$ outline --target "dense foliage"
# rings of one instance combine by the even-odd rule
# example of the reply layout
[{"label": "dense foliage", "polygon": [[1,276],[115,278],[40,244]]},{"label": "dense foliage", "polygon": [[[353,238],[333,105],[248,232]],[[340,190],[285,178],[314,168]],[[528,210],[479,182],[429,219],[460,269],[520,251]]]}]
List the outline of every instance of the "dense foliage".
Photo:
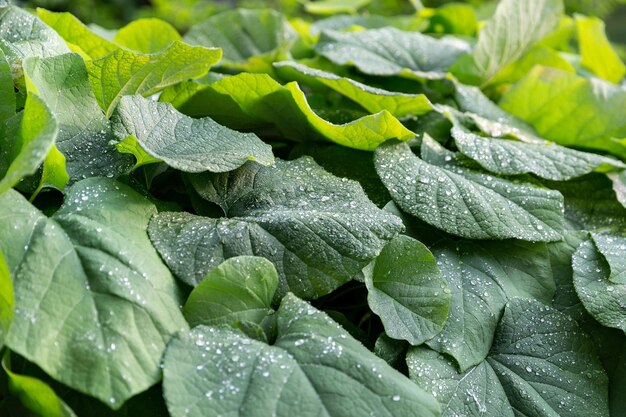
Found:
[{"label": "dense foliage", "polygon": [[600,18],[568,13],[562,0],[501,0],[488,16],[469,4],[445,4],[434,9],[388,1],[393,14],[357,13],[369,1],[327,0],[311,2],[291,17],[270,9],[232,9],[204,18],[183,34],[166,21],[145,17],[113,31],[85,24],[69,13],[24,9],[0,0],[0,352],[0,415],[5,416],[411,416],[626,416],[626,67],[607,38]]}]

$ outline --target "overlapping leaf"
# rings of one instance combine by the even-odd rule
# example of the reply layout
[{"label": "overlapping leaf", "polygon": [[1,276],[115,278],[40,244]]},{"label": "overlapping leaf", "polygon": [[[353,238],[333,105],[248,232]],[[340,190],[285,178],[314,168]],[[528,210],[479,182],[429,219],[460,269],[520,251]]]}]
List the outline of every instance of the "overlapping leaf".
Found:
[{"label": "overlapping leaf", "polygon": [[151,239],[172,271],[181,279],[191,285],[198,285],[210,269],[230,257],[241,255],[262,256],[272,261],[278,270],[280,282],[276,297],[281,297],[289,290],[302,297],[314,298],[327,294],[360,272],[402,228],[399,218],[382,211],[369,201],[360,186],[352,181],[337,178],[327,173],[308,157],[292,161],[277,161],[273,168],[248,163],[238,170],[223,174],[202,174],[190,177],[194,188],[205,200],[220,205],[225,215],[221,218],[210,218],[184,213],[160,213],[152,219],[149,231]]}]

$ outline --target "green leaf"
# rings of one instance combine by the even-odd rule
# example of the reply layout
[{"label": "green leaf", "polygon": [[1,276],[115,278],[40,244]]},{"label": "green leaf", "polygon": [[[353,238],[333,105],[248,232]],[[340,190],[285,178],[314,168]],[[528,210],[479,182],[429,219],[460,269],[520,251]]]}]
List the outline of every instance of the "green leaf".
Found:
[{"label": "green leaf", "polygon": [[154,54],[166,48],[173,42],[182,40],[182,38],[176,29],[171,25],[163,20],[152,18],[145,18],[133,21],[119,30],[113,39],[116,44],[141,53],[148,54]]},{"label": "green leaf", "polygon": [[623,112],[626,107],[626,90],[597,79],[589,79],[556,69],[541,67],[536,67],[524,78],[512,87],[502,98],[500,105],[506,110],[529,123],[545,138],[565,146],[573,146],[607,151],[620,156],[626,155],[626,145],[621,144],[613,139],[626,137],[626,119]]},{"label": "green leaf", "polygon": [[626,229],[626,208],[618,202],[610,180],[604,174],[591,174],[566,182],[547,182],[549,187],[559,191],[565,197],[565,217],[573,228],[615,234],[623,234]]},{"label": "green leaf", "polygon": [[623,258],[626,247],[626,239],[593,234],[593,240],[587,240],[581,244],[573,257],[574,283],[576,291],[586,310],[599,322],[604,326],[616,328],[626,332],[626,268]]},{"label": "green leaf", "polygon": [[0,95],[3,99],[0,103],[0,125],[2,125],[6,120],[15,115],[16,111],[16,97],[15,95],[13,78],[9,64],[1,48],[0,50]]},{"label": "green leaf", "polygon": [[426,344],[435,350],[452,356],[458,364],[458,368],[463,372],[472,366],[477,365],[485,359],[492,344],[497,324],[508,300],[513,297],[520,297],[538,300],[550,305],[555,292],[555,283],[552,275],[550,259],[545,244],[534,244],[516,241],[504,242],[486,242],[482,243],[466,241],[455,242],[445,241],[433,248],[433,252],[452,293],[450,314],[443,330]]},{"label": "green leaf", "polygon": [[128,171],[132,165],[132,159],[119,154],[109,142],[115,138],[111,130],[109,122],[99,107],[89,83],[85,64],[79,55],[72,53],[49,58],[30,57],[23,63],[28,90],[37,94],[50,106],[50,110],[59,124],[59,134],[55,145],[65,158],[65,164],[57,158],[56,168],[51,174],[57,176],[69,175],[72,182],[89,177],[97,176],[116,177]]},{"label": "green leaf", "polygon": [[19,183],[24,177],[34,174],[46,157],[51,148],[54,144],[58,134],[58,126],[57,122],[44,102],[36,95],[28,94],[24,111],[9,119],[3,133],[0,137],[0,143],[2,150],[0,154],[0,196]]},{"label": "green leaf", "polygon": [[548,416],[575,417],[608,416],[608,381],[594,348],[593,342],[570,317],[533,300],[513,299],[508,303],[501,320],[489,355],[485,361],[463,373],[459,373],[450,360],[424,348],[412,348],[407,356],[410,378],[420,386],[434,394],[443,406],[443,417],[459,416]]},{"label": "green leaf", "polygon": [[37,365],[55,379],[70,387],[99,399],[114,409],[120,408],[124,401],[160,381],[159,361],[169,337],[187,326],[178,307],[181,301],[176,285],[168,269],[161,263],[146,234],[147,221],[157,212],[155,206],[127,186],[105,179],[87,179],[69,189],[64,205],[49,219],[13,190],[0,197],[0,235],[11,235],[11,240],[0,240],[0,249],[4,254],[12,277],[17,303],[15,317],[6,342],[9,348]]},{"label": "green leaf", "polygon": [[67,53],[69,50],[60,36],[37,17],[15,6],[0,7],[0,48],[4,53],[13,71],[19,73],[18,67],[20,66],[22,60],[28,57],[35,56],[47,57]]},{"label": "green leaf", "polygon": [[282,14],[271,9],[257,10],[235,9],[214,15],[199,24],[193,26],[183,39],[191,45],[199,45],[209,47],[220,47],[223,51],[223,59],[218,65],[222,67],[251,72],[265,72],[268,68],[271,72],[271,62],[275,61],[280,53],[288,47],[297,35],[294,30]]},{"label": "green leaf", "polygon": [[424,94],[410,94],[394,92],[372,87],[344,77],[340,77],[332,73],[316,69],[291,61],[283,61],[273,65],[281,77],[299,81],[318,82],[350,99],[371,113],[375,113],[386,110],[396,117],[403,117],[411,114],[420,116],[433,110],[433,106]]},{"label": "green leaf", "polygon": [[450,70],[463,82],[476,85],[484,85],[495,76],[504,68],[522,57],[538,42],[557,28],[560,18],[563,13],[563,0],[502,0],[498,5],[494,14],[486,23],[479,34],[477,43],[471,53],[462,57]]},{"label": "green leaf", "polygon": [[614,83],[619,83],[626,74],[626,67],[610,43],[606,36],[604,22],[598,18],[582,16],[579,15],[575,18],[582,65],[599,77]]},{"label": "green leaf", "polygon": [[277,269],[280,281],[276,299],[291,291],[304,298],[315,298],[329,293],[360,272],[402,228],[400,220],[393,215],[383,212],[368,200],[361,187],[353,181],[337,178],[326,172],[307,156],[294,161],[277,160],[275,166],[269,167],[248,163],[237,170],[223,174],[203,174],[191,176],[190,180],[196,190],[205,200],[220,205],[225,215],[221,218],[208,218],[185,213],[160,213],[154,217],[149,228],[149,233],[153,243],[177,277],[191,285],[197,285],[211,269],[230,257],[241,255],[261,256],[272,261]]},{"label": "green leaf", "polygon": [[221,54],[220,50],[201,47],[193,47],[179,41],[175,41],[168,47],[156,54],[150,55],[142,55],[122,49],[118,49],[110,54],[100,59],[86,62],[90,81],[99,104],[105,111],[109,118],[122,96],[138,94],[149,96],[154,94],[166,87],[190,79],[198,78],[206,74],[215,63],[219,61]]},{"label": "green leaf", "polygon": [[388,244],[377,258],[364,270],[365,280],[368,290],[368,303],[372,311],[381,318],[387,335],[395,339],[405,340],[414,345],[419,345],[432,338],[441,331],[447,319],[450,306],[450,289],[439,268],[435,258],[424,244],[407,236],[399,236]]},{"label": "green leaf", "polygon": [[191,293],[184,307],[184,314],[191,327],[199,325],[230,325],[244,321],[260,324],[268,315],[274,313],[271,304],[279,282],[278,274],[273,264],[265,258],[246,256],[238,256],[226,260],[218,266],[210,271]]},{"label": "green leaf", "polygon": [[[224,172],[234,170],[250,159],[264,165],[271,165],[274,161],[271,146],[265,144],[253,133],[242,133],[226,128],[209,118],[193,119],[178,112],[168,103],[161,103],[138,96],[128,96],[122,98],[112,119],[113,128],[118,138],[122,139],[131,136],[147,154],[155,158],[147,162],[163,161],[172,167],[187,172]],[[146,159],[135,151],[138,163],[146,163]]]},{"label": "green leaf", "polygon": [[557,145],[548,141],[536,143],[528,143],[512,140],[490,138],[476,135],[460,124],[456,124],[452,129],[451,133],[460,152],[477,162],[488,171],[503,175],[518,175],[530,173],[534,174],[541,178],[558,181],[565,181],[594,171],[599,168],[625,169],[626,165],[617,160],[590,153],[578,151]]},{"label": "green leaf", "polygon": [[0,252],[0,349],[3,347],[5,339],[11,325],[14,313],[15,305],[13,286],[10,274],[2,252]]},{"label": "green leaf", "polygon": [[315,0],[311,1],[307,1],[304,6],[306,12],[317,15],[332,15],[341,13],[352,14],[356,14],[360,8],[367,6],[373,0]]},{"label": "green leaf", "polygon": [[439,407],[435,400],[368,350],[325,314],[290,294],[284,298],[278,311],[278,338],[273,346],[250,339],[233,329],[199,326],[188,332],[181,333],[169,344],[164,357],[164,390],[169,412],[174,417],[205,417],[223,415],[267,416],[278,415],[356,417],[366,415],[420,416],[427,417],[439,415]]},{"label": "green leaf", "polygon": [[12,395],[18,398],[23,406],[35,416],[40,417],[76,417],[76,415],[72,410],[54,391],[48,384],[36,378],[29,376],[16,374],[9,369],[7,355],[2,362],[2,366],[8,378],[8,388]]},{"label": "green leaf", "polygon": [[77,18],[71,14],[66,12],[58,13],[39,8],[37,10],[37,16],[53,29],[65,42],[73,52],[77,52],[86,60],[93,60],[102,58],[119,49],[117,45],[101,37],[94,33]]},{"label": "green leaf", "polygon": [[321,140],[329,140],[344,146],[362,150],[372,150],[385,141],[392,138],[407,140],[414,137],[414,133],[405,127],[387,110],[343,124],[334,124],[317,115],[310,106],[304,93],[294,81],[283,86],[266,74],[253,74],[243,73],[238,75],[224,78],[206,86],[199,86],[199,90],[179,109],[184,113],[194,117],[209,116],[220,123],[236,129],[245,129],[275,126],[284,137],[298,141]]},{"label": "green leaf", "polygon": [[315,47],[316,52],[336,64],[354,66],[363,73],[380,76],[405,75],[413,73],[419,76],[427,76],[429,72],[443,72],[463,54],[468,51],[468,46],[465,42],[458,39],[437,39],[415,32],[406,32],[390,27],[356,32],[341,32],[329,30],[323,31]]},{"label": "green leaf", "polygon": [[[454,235],[474,239],[504,239],[513,238],[532,241],[552,241],[561,239],[563,230],[562,197],[558,192],[541,188],[529,183],[518,183],[502,178],[494,177],[455,165],[443,166],[432,165],[416,156],[406,143],[387,143],[378,148],[375,154],[376,169],[395,202],[401,209],[436,227]],[[433,146],[434,141],[427,136],[423,139],[423,146]],[[452,158],[446,154],[445,159]]]}]

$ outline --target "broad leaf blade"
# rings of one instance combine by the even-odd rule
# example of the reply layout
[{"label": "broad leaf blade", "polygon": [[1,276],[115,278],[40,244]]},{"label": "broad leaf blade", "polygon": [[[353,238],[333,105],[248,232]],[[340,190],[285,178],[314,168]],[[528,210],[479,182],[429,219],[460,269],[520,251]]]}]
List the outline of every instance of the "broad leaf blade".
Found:
[{"label": "broad leaf blade", "polygon": [[274,160],[270,146],[265,144],[253,133],[242,133],[226,128],[209,118],[193,119],[178,112],[168,103],[161,103],[138,96],[129,96],[122,99],[112,119],[117,138],[122,139],[132,135],[144,151],[154,158],[165,162],[172,167],[185,172],[224,172],[234,170],[250,159],[264,165],[271,165]]},{"label": "broad leaf blade", "polygon": [[626,67],[611,45],[606,36],[604,21],[594,17],[576,16],[576,25],[581,57],[581,64],[598,76],[611,82],[615,83],[619,83],[626,74]]},{"label": "broad leaf blade", "polygon": [[400,236],[390,242],[381,253],[365,270],[365,280],[368,290],[368,303],[373,312],[380,316],[387,335],[395,339],[405,340],[414,345],[418,345],[430,339],[442,330],[447,319],[450,305],[450,289],[447,282],[442,276],[435,258],[425,245],[407,236]]},{"label": "broad leaf blade", "polygon": [[375,155],[376,168],[381,178],[397,205],[405,211],[438,228],[452,234],[467,238],[478,239],[504,239],[513,238],[532,241],[550,241],[559,240],[563,229],[562,196],[557,192],[540,188],[531,184],[517,183],[454,166],[450,167],[432,165],[417,157],[405,143],[389,143],[378,148]]},{"label": "broad leaf blade", "polygon": [[[426,417],[438,415],[438,406],[434,399],[369,351],[326,315],[290,294],[283,299],[278,312],[278,338],[274,347],[252,340],[231,329],[200,326],[189,332],[181,333],[169,345],[164,358],[164,389],[169,411],[173,417],[186,416],[192,417],[226,415],[241,413],[250,416],[282,415],[356,417],[364,414],[401,416],[418,415]],[[231,369],[238,369],[234,375]]]},{"label": "broad leaf blade", "polygon": [[71,181],[74,182],[84,178],[97,176],[110,177],[117,177],[129,170],[132,165],[130,157],[119,154],[109,142],[114,139],[109,123],[99,106],[89,83],[87,71],[83,61],[78,54],[66,54],[50,58],[30,58],[24,62],[25,77],[29,90],[34,92],[50,105],[50,110],[59,124],[60,131],[56,145],[65,158],[65,167],[57,167],[66,169]]},{"label": "broad leaf blade", "polygon": [[365,74],[383,76],[397,75],[406,71],[422,75],[429,72],[443,72],[463,54],[468,50],[467,44],[463,41],[456,39],[436,39],[420,33],[403,31],[389,27],[358,32],[340,32],[328,30],[323,31],[315,47],[316,52],[333,62],[340,65],[352,65]]},{"label": "broad leaf blade", "polygon": [[271,262],[264,258],[245,256],[226,259],[222,264],[211,270],[195,289],[191,293],[184,307],[184,314],[191,327],[202,324],[215,326],[220,325],[230,325],[244,321],[260,324],[273,311],[271,304],[279,282],[278,276],[275,268]]},{"label": "broad leaf blade", "polygon": [[560,17],[563,13],[563,0],[501,0],[494,14],[487,22],[479,34],[477,43],[470,55],[463,56],[450,70],[465,83],[481,85],[486,83],[505,67],[523,56],[535,44],[557,28]]},{"label": "broad leaf blade", "polygon": [[12,322],[15,306],[14,291],[10,273],[4,257],[0,251],[0,348],[2,348]]},{"label": "broad leaf blade", "polygon": [[487,360],[463,373],[458,373],[449,359],[422,348],[412,348],[407,358],[411,379],[424,388],[433,392],[444,404],[443,416],[465,415],[476,416],[515,416],[513,415],[579,417],[608,416],[608,384],[607,377],[598,358],[592,341],[570,317],[533,300],[514,299],[508,302]]},{"label": "broad leaf blade", "polygon": [[248,163],[234,172],[222,174],[205,174],[190,177],[194,188],[205,199],[222,207],[226,218],[211,218],[182,213],[161,213],[153,218],[149,230],[152,241],[177,277],[191,285],[197,285],[209,270],[227,258],[240,255],[262,256],[272,261],[278,269],[280,284],[276,295],[277,299],[289,290],[305,298],[314,298],[327,294],[360,272],[402,228],[400,219],[382,211],[369,201],[360,186],[352,181],[337,178],[326,172],[307,157],[292,161],[277,161],[273,168]]},{"label": "broad leaf blade", "polygon": [[2,124],[16,113],[16,97],[15,95],[13,78],[9,64],[2,50],[0,48],[0,95],[3,99],[0,103],[0,126]]},{"label": "broad leaf blade", "polygon": [[11,191],[0,198],[0,229],[3,236],[11,232],[12,240],[0,242],[13,278],[16,298],[19,302],[7,342],[10,348],[39,366],[55,379],[79,391],[96,397],[116,410],[129,398],[156,383],[160,378],[159,361],[166,343],[172,334],[187,326],[179,309],[179,293],[171,275],[150,244],[145,231],[149,219],[156,211],[154,206],[130,188],[107,179],[91,179],[80,182],[71,188],[64,204],[52,218],[47,218],[15,192]]},{"label": "broad leaf blade", "polygon": [[173,42],[182,40],[181,36],[173,26],[163,20],[152,18],[142,18],[134,21],[125,26],[118,31],[113,39],[116,44],[144,54],[153,54],[158,52],[169,46]]}]

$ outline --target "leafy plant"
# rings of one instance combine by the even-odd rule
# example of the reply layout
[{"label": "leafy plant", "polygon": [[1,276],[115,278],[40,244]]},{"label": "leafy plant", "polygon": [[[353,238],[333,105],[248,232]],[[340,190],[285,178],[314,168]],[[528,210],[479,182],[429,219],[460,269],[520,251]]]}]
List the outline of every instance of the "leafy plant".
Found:
[{"label": "leafy plant", "polygon": [[[183,34],[166,21],[143,17],[113,31],[85,24],[70,13],[23,9],[0,0],[0,413],[4,416],[339,416],[626,416],[626,113],[625,66],[597,17],[565,15],[571,6],[559,0],[500,0],[489,17],[475,2],[427,8],[420,2],[334,0],[303,2],[276,1],[288,14],[265,8],[227,10],[216,4]],[[184,27],[194,5],[172,11],[164,1],[155,10]]]}]

